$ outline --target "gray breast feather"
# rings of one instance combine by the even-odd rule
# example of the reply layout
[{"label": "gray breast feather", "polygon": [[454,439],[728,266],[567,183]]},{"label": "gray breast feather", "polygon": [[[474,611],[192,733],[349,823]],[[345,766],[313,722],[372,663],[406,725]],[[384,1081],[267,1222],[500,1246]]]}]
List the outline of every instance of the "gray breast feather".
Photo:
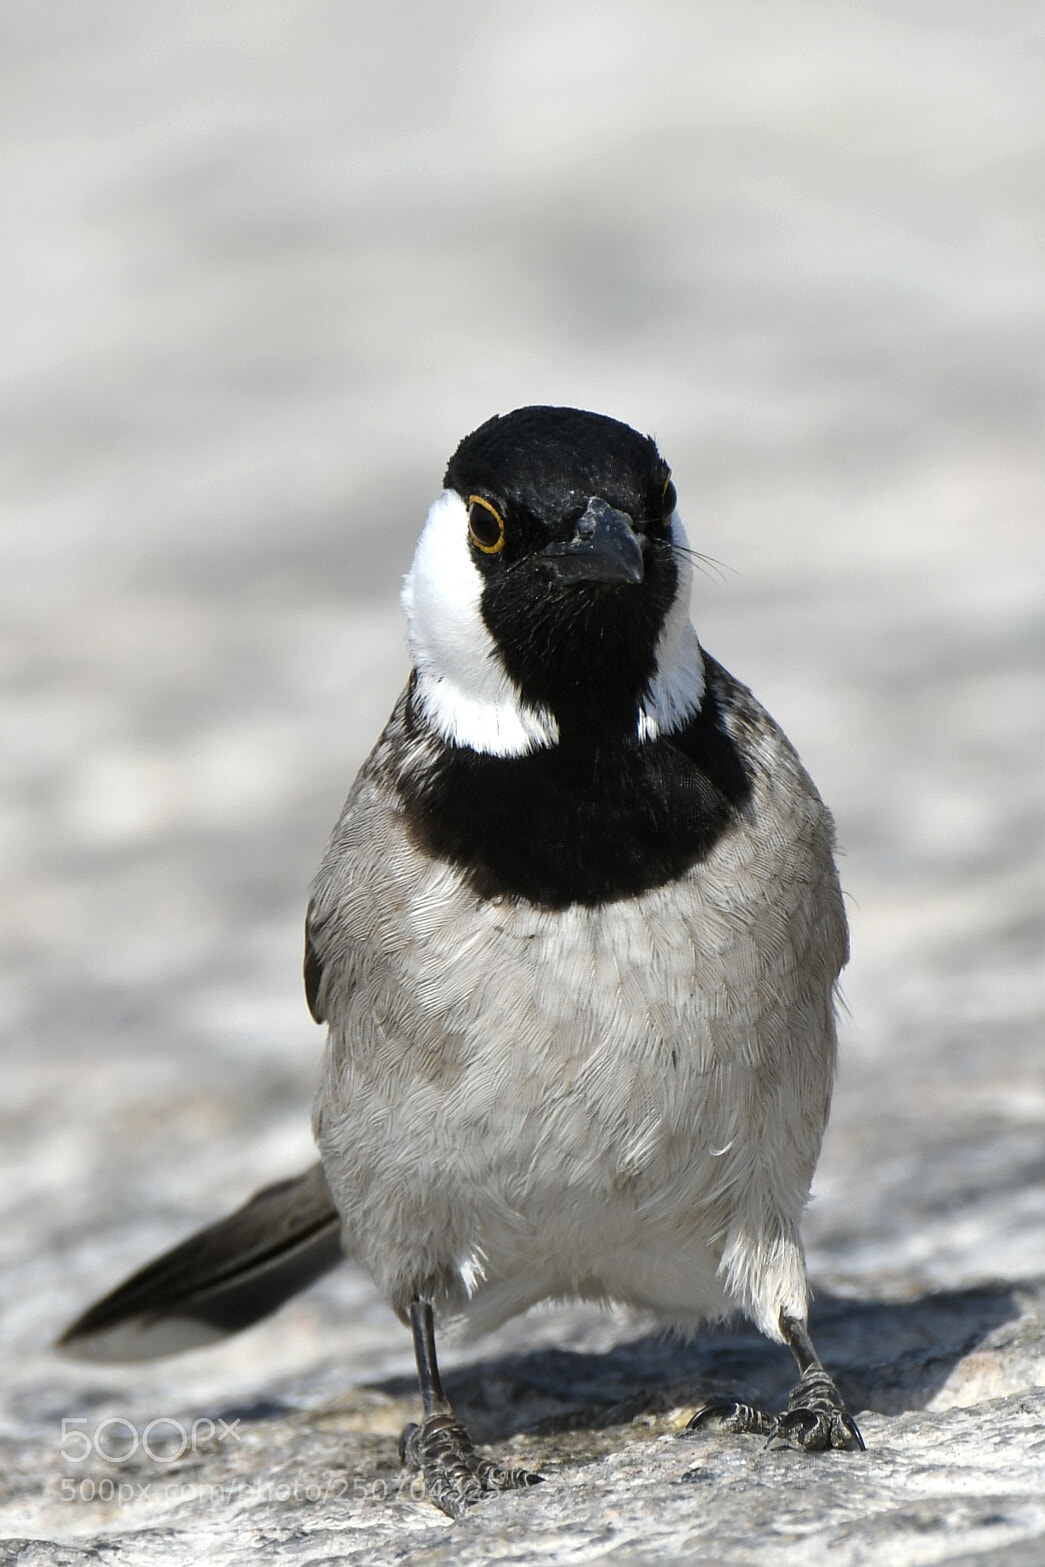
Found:
[{"label": "gray breast feather", "polygon": [[317,1140],[349,1241],[400,1313],[419,1290],[484,1327],[545,1296],[607,1296],[649,1306],[685,1325],[741,1307],[770,1337],[779,1338],[779,1312],[805,1318],[807,1292],[798,1228],[826,1122],[835,1061],[834,984],[847,956],[846,925],[834,863],[832,821],[790,744],[745,688],[716,670],[716,695],[754,786],[744,817],[679,882],[599,907],[544,911],[514,900],[479,900],[454,867],[428,858],[413,844],[389,778],[388,756],[405,743],[399,708],[347,801],[313,887],[308,933],[318,961],[317,1012],[330,1022],[325,1072],[314,1111]]}]

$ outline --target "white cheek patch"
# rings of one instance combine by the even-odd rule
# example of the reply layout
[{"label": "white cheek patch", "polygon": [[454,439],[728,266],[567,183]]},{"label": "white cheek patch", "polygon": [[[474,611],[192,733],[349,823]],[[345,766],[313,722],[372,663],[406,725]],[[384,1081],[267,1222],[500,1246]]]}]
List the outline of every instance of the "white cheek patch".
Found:
[{"label": "white cheek patch", "polygon": [[[490,755],[519,756],[557,744],[560,734],[554,716],[545,709],[529,705],[508,674],[481,613],[482,577],[472,558],[467,541],[467,508],[457,493],[445,490],[432,506],[402,590],[409,650],[417,676],[416,697],[429,723],[447,742]],[[653,740],[680,728],[700,710],[705,687],[703,658],[689,614],[692,571],[684,528],[676,511],[671,522],[672,541],[677,545],[678,593],[662,627],[655,652],[656,668],[637,717],[638,739]]]},{"label": "white cheek patch", "polygon": [[527,704],[506,670],[479,608],[484,581],[470,554],[467,539],[467,508],[457,493],[447,490],[433,503],[402,590],[402,602],[407,621],[407,642],[417,676],[416,697],[430,724],[447,742],[493,756],[519,756],[556,744],[560,735],[553,714]]},{"label": "white cheek patch", "polygon": [[677,594],[661,629],[655,652],[655,671],[639,713],[637,731],[640,740],[651,740],[679,729],[700,710],[705,690],[704,660],[690,616],[690,599],[692,583],[692,566],[688,552],[688,540],[677,510],[671,518],[671,539],[677,547],[675,557],[678,576]]}]

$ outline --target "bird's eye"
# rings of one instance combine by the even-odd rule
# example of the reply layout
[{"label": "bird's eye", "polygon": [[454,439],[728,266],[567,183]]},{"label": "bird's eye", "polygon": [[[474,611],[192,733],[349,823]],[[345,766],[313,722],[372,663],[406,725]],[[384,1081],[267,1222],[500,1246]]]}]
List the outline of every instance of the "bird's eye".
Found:
[{"label": "bird's eye", "polygon": [[662,513],[665,518],[670,517],[676,509],[678,498],[676,488],[669,474],[666,478],[662,493]]},{"label": "bird's eye", "polygon": [[468,496],[468,524],[471,541],[482,553],[492,555],[504,549],[506,534],[504,519],[494,505],[485,498],[475,494]]}]

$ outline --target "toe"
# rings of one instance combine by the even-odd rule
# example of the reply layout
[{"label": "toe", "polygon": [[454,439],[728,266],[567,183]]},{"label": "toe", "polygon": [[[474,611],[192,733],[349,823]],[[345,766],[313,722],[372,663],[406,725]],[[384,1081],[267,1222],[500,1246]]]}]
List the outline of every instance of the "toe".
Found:
[{"label": "toe", "polygon": [[523,1488],[542,1483],[544,1477],[540,1474],[522,1469],[506,1469],[489,1460],[479,1459],[475,1471],[484,1490],[495,1491]]},{"label": "toe", "polygon": [[807,1452],[822,1451],[831,1445],[832,1437],[831,1422],[820,1413],[807,1409],[796,1408],[787,1410],[777,1418],[769,1435],[769,1443],[780,1442]]},{"label": "toe", "polygon": [[695,1411],[687,1425],[687,1430],[714,1428],[733,1434],[769,1434],[773,1425],[771,1418],[762,1410],[736,1400],[710,1400],[699,1406]]},{"label": "toe", "polygon": [[839,1412],[832,1423],[831,1443],[834,1448],[841,1450],[852,1448],[862,1451],[866,1451],[866,1445],[859,1428],[856,1422],[844,1412]]},{"label": "toe", "polygon": [[773,1428],[769,1435],[769,1443],[778,1442],[809,1452],[818,1452],[830,1449],[843,1450],[854,1448],[865,1450],[863,1438],[855,1422],[843,1411],[834,1410],[824,1411],[794,1407],[781,1414],[773,1424]]}]

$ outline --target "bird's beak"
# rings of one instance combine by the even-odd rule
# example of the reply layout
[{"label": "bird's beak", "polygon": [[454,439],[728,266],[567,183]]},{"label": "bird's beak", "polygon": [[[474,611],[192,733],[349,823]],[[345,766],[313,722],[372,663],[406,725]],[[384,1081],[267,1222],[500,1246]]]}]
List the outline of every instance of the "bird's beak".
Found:
[{"label": "bird's beak", "polygon": [[641,544],[629,515],[614,508],[601,498],[592,497],[577,523],[571,539],[549,545],[541,553],[556,579],[564,583],[587,582],[604,584],[623,583],[639,584],[644,578],[644,564]]}]

